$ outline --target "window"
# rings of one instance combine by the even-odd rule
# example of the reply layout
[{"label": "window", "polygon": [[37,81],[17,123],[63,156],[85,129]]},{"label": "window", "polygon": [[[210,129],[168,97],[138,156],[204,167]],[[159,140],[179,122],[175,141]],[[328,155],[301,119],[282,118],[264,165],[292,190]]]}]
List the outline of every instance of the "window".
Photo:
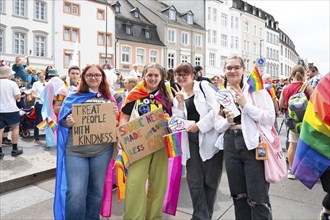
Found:
[{"label": "window", "polygon": [[255,24],[253,27],[253,31],[254,35],[257,35],[257,28]]},{"label": "window", "polygon": [[213,53],[209,53],[209,66],[213,66],[214,68],[215,64],[215,54]]},{"label": "window", "polygon": [[235,37],[235,49],[238,49],[239,47],[239,42],[238,37]]},{"label": "window", "polygon": [[0,53],[3,53],[4,51],[4,44],[5,46],[4,41],[5,37],[4,36],[4,30],[2,29],[0,29]]},{"label": "window", "polygon": [[267,42],[269,42],[269,32],[267,32]]},{"label": "window", "polygon": [[102,9],[97,9],[97,19],[100,20],[105,20],[105,11]]},{"label": "window", "polygon": [[227,59],[227,57],[225,56],[220,56],[220,68],[223,68],[225,66],[225,62]]},{"label": "window", "polygon": [[171,29],[169,29],[168,32],[168,42],[175,43],[175,30]]},{"label": "window", "polygon": [[253,42],[253,53],[257,54],[257,46],[256,42]]},{"label": "window", "polygon": [[207,31],[207,35],[208,43],[211,43],[211,31],[209,28]]},{"label": "window", "polygon": [[36,35],[35,38],[35,48],[34,55],[38,57],[46,57],[45,51],[46,49],[46,37],[41,35]]},{"label": "window", "polygon": [[26,6],[27,2],[26,0],[14,0],[14,15],[21,16],[26,16],[27,4]]},{"label": "window", "polygon": [[216,22],[217,22],[217,9],[215,8],[213,8],[213,21]]},{"label": "window", "polygon": [[189,62],[188,57],[187,55],[181,55],[181,63],[185,63]]},{"label": "window", "polygon": [[195,45],[197,48],[201,48],[202,46],[202,36],[200,35],[195,35]]},{"label": "window", "polygon": [[195,65],[201,65],[201,57],[196,56],[195,59]]},{"label": "window", "polygon": [[184,45],[189,45],[189,36],[187,32],[182,32],[181,37],[181,43]]},{"label": "window", "polygon": [[243,42],[243,50],[246,51],[247,51],[247,41],[245,39]]},{"label": "window", "polygon": [[126,23],[125,27],[126,33],[126,34],[131,35],[132,35],[132,25],[130,23]]},{"label": "window", "polygon": [[187,16],[187,23],[189,24],[193,24],[194,20],[193,22],[193,16],[190,11],[186,16]]},{"label": "window", "polygon": [[168,59],[167,68],[174,68],[175,54],[173,53],[169,53],[168,56],[167,61]]},{"label": "window", "polygon": [[212,32],[213,34],[212,43],[215,44],[217,43],[217,31],[213,30]]},{"label": "window", "polygon": [[[72,59],[73,53],[75,51],[71,50],[66,50],[65,48],[63,58],[63,64],[64,68],[69,68],[71,59]],[[80,63],[79,54],[78,55],[78,64]]]},{"label": "window", "polygon": [[158,51],[152,50],[150,52],[150,63],[157,63],[158,61]]},{"label": "window", "polygon": [[130,63],[131,52],[131,48],[127,46],[123,46],[122,49],[122,62],[125,63]]},{"label": "window", "polygon": [[234,28],[234,16],[231,16],[231,28]]},{"label": "window", "polygon": [[5,13],[5,0],[0,0],[0,13],[3,12],[1,13]]},{"label": "window", "polygon": [[104,32],[98,32],[97,44],[100,46],[103,46],[108,45],[106,46],[111,47],[112,45],[111,36],[112,36],[109,32],[106,37],[106,33]]},{"label": "window", "polygon": [[145,28],[144,32],[145,38],[150,39],[151,39],[151,31],[149,27]]},{"label": "window", "polygon": [[176,20],[176,11],[174,9],[170,9],[169,12],[169,18],[172,20]]},{"label": "window", "polygon": [[248,32],[249,27],[247,26],[249,26],[248,21],[245,21],[243,25],[245,26],[243,26],[244,30],[243,28],[244,32]]},{"label": "window", "polygon": [[68,2],[64,2],[64,12],[70,14],[76,15],[79,16],[80,14],[80,5],[74,3]]},{"label": "window", "polygon": [[211,7],[208,7],[208,14],[207,12],[208,21],[212,20],[211,19]]},{"label": "window", "polygon": [[136,59],[138,64],[145,64],[145,49],[139,48],[138,48],[136,52]]},{"label": "window", "polygon": [[230,48],[233,49],[234,47],[234,36],[231,36]]},{"label": "window", "polygon": [[34,18],[38,20],[42,20],[42,21],[46,20],[46,15],[45,17],[46,9],[46,3],[44,2],[39,1],[35,1],[35,5]]},{"label": "window", "polygon": [[100,53],[99,56],[99,63],[102,67],[104,64],[110,64],[111,62],[112,56],[111,54],[107,54],[107,57],[105,53]]},{"label": "window", "polygon": [[259,36],[262,37],[262,28],[260,26],[259,31]]},{"label": "window", "polygon": [[223,34],[221,34],[221,46],[223,47],[227,47],[227,35]]},{"label": "window", "polygon": [[221,23],[222,27],[227,27],[227,15],[223,13],[221,15]]},{"label": "window", "polygon": [[64,27],[64,41],[69,41],[74,42],[78,40],[79,42],[79,30],[78,28],[70,27]]},{"label": "window", "polygon": [[239,29],[239,21],[238,17],[235,17],[235,28],[238,29]]},{"label": "window", "polygon": [[14,54],[19,55],[25,55],[26,53],[26,33],[19,32],[15,32],[14,35]]}]

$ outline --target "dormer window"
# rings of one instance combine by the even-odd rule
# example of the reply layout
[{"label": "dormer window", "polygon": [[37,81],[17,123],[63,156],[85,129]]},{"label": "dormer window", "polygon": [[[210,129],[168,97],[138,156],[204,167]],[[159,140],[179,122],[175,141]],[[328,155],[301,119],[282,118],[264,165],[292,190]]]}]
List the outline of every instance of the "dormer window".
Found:
[{"label": "dormer window", "polygon": [[187,23],[189,24],[193,24],[193,16],[188,14],[187,17]]},{"label": "dormer window", "polygon": [[169,8],[169,18],[172,20],[176,20],[176,11],[175,10],[171,8],[170,10]]},{"label": "dormer window", "polygon": [[139,17],[140,12],[138,8],[135,8],[131,10],[132,15],[136,18],[140,18]]},{"label": "dormer window", "polygon": [[146,26],[144,29],[144,35],[146,39],[151,39],[151,30],[149,26]]},{"label": "dormer window", "polygon": [[125,26],[126,34],[131,35],[132,35],[132,25],[128,22],[126,22]]},{"label": "dormer window", "polygon": [[116,14],[119,13],[120,13],[120,9],[121,3],[120,5],[119,1],[116,1],[116,2],[112,4],[112,6]]}]

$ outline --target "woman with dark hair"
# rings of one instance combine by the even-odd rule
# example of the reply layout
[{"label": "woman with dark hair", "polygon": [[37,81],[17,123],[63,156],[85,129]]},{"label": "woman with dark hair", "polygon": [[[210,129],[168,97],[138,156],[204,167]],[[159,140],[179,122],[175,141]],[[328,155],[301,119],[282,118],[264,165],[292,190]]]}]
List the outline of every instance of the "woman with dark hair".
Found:
[{"label": "woman with dark hair", "polygon": [[45,80],[48,81],[49,79],[49,70],[54,68],[51,66],[47,66],[45,70]]},{"label": "woman with dark hair", "polygon": [[[126,184],[125,200],[124,215],[124,219],[161,219],[162,215],[162,207],[167,187],[168,161],[166,150],[165,148],[161,148],[161,149],[135,162],[129,166]],[[142,78],[144,79],[134,87],[127,96],[121,108],[120,125],[128,122],[133,111],[137,112],[141,116],[155,109],[161,108],[171,116],[171,111],[172,101],[165,85],[165,69],[158,64],[149,64],[144,67]],[[148,178],[148,190],[146,193],[146,182]]]},{"label": "woman with dark hair", "polygon": [[[65,98],[60,111],[59,118],[58,140],[57,151],[57,165],[56,186],[54,206],[54,213],[55,219],[99,219],[100,210],[103,190],[104,181],[107,169],[113,150],[113,144],[96,144],[80,146],[79,147],[73,146],[72,127],[75,122],[72,113],[72,104],[91,103],[101,103],[114,102],[110,92],[110,88],[104,72],[101,66],[95,65],[87,65],[82,73],[81,80],[77,92],[71,93]],[[115,107],[112,111],[118,112],[117,106]],[[113,123],[117,123],[115,120]]]},{"label": "woman with dark hair", "polygon": [[214,205],[222,173],[223,153],[215,145],[219,133],[213,128],[215,112],[219,110],[215,97],[215,92],[206,80],[199,82],[195,80],[194,70],[191,64],[187,63],[182,63],[174,70],[174,76],[177,83],[182,87],[181,91],[176,85],[175,94],[175,98],[173,102],[173,116],[177,116],[187,120],[196,121],[191,126],[187,128],[189,143],[188,149],[183,149],[182,164],[186,165],[187,173],[187,181],[193,205],[193,214],[192,219],[212,219]]},{"label": "woman with dark hair", "polygon": [[272,214],[268,191],[269,191],[269,183],[265,180],[264,161],[256,159],[256,148],[258,147],[260,140],[257,124],[259,122],[260,128],[266,137],[270,138],[271,134],[271,129],[275,119],[275,113],[271,98],[265,89],[249,93],[250,84],[244,83],[244,75],[245,67],[242,57],[234,56],[228,58],[225,63],[224,70],[225,75],[224,86],[233,97],[234,103],[241,114],[238,115],[228,108],[221,107],[215,118],[215,127],[217,131],[222,133],[219,143],[221,143],[219,147],[223,149],[225,165],[227,173],[230,192],[233,199],[235,210],[235,218],[238,220],[272,220]]}]

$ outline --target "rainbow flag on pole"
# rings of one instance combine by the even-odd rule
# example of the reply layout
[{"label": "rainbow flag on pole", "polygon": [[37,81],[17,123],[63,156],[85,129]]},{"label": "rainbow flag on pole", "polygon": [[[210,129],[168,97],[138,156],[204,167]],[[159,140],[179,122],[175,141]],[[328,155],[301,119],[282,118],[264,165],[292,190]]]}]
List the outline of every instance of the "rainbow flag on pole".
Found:
[{"label": "rainbow flag on pole", "polygon": [[53,132],[55,131],[57,127],[57,123],[55,121],[51,120],[48,122],[50,128],[51,128]]},{"label": "rainbow flag on pole", "polygon": [[178,132],[177,132],[166,135],[163,136],[167,153],[169,159],[170,158],[180,156],[182,155],[182,132],[180,131]]},{"label": "rainbow flag on pole", "polygon": [[48,128],[50,127],[48,123],[48,119],[47,118],[45,119],[36,126],[40,131],[44,131]]},{"label": "rainbow flag on pole", "polygon": [[328,73],[318,84],[313,92],[308,104],[307,107],[302,124],[302,128],[298,142],[292,169],[297,178],[306,186],[311,189],[330,165],[330,95],[330,91],[329,87],[330,83],[330,73]]},{"label": "rainbow flag on pole", "polygon": [[121,199],[122,201],[125,197],[126,181],[126,180],[128,172],[127,168],[128,166],[128,159],[125,152],[121,149],[120,149],[116,158],[114,166],[116,175],[116,184],[118,188],[118,203]]},{"label": "rainbow flag on pole", "polygon": [[251,72],[247,80],[247,82],[250,86],[249,91],[250,93],[258,91],[264,89],[264,86],[263,81],[261,77],[260,73],[256,65]]}]

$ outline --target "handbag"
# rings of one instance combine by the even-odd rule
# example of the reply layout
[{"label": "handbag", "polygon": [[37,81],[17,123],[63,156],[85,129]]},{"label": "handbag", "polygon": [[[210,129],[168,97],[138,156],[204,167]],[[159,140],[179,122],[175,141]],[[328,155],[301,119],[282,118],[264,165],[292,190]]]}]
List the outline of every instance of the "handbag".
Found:
[{"label": "handbag", "polygon": [[271,134],[274,139],[272,143],[269,140],[262,131],[260,127],[259,123],[256,123],[260,136],[261,140],[266,142],[268,145],[268,159],[264,160],[265,178],[267,182],[272,183],[278,183],[280,182],[286,177],[287,173],[285,157],[281,147],[280,140],[280,138],[277,133],[273,125],[272,127]]}]

